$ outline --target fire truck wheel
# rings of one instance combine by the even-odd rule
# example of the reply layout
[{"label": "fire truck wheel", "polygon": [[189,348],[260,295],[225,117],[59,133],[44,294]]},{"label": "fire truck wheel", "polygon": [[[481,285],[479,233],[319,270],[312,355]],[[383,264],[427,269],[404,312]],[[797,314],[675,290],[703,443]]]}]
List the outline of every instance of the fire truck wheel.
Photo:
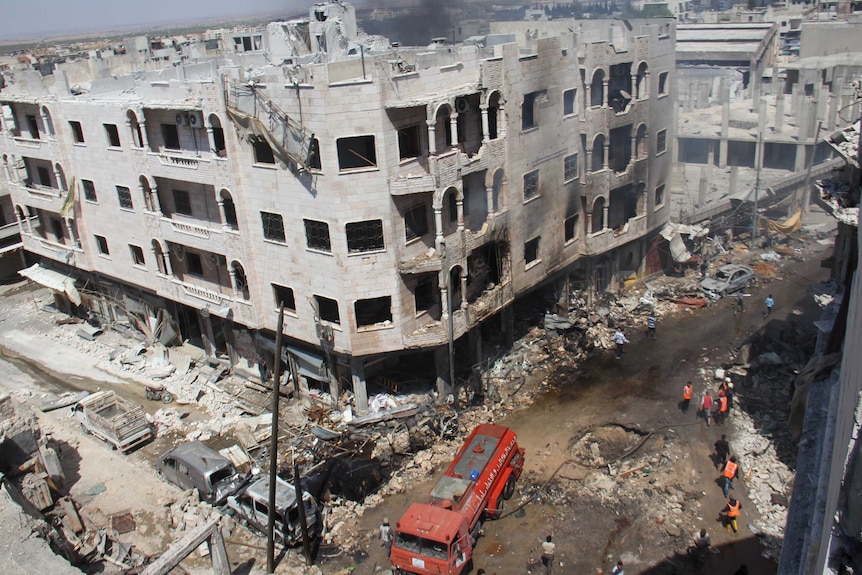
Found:
[{"label": "fire truck wheel", "polygon": [[515,484],[516,480],[514,476],[510,476],[507,481],[504,487],[503,494],[504,499],[508,500],[513,496],[515,488]]}]

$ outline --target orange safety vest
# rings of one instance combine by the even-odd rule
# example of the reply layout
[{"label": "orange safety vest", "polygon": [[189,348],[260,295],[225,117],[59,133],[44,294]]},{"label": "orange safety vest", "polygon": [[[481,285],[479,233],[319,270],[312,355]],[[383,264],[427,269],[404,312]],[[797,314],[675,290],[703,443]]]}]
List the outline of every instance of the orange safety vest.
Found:
[{"label": "orange safety vest", "polygon": [[732,461],[728,461],[725,467],[723,472],[723,476],[729,479],[733,479],[735,476],[737,471],[738,465]]},{"label": "orange safety vest", "polygon": [[726,412],[728,408],[728,401],[726,396],[721,396],[719,399],[719,405],[720,403],[719,411],[722,413]]},{"label": "orange safety vest", "polygon": [[684,385],[683,398],[685,400],[690,400],[692,397],[692,386],[686,385],[685,387]]},{"label": "orange safety vest", "polygon": [[727,516],[729,518],[737,518],[740,514],[740,508],[741,504],[738,500],[736,504],[737,505],[733,506],[728,503],[728,507]]}]

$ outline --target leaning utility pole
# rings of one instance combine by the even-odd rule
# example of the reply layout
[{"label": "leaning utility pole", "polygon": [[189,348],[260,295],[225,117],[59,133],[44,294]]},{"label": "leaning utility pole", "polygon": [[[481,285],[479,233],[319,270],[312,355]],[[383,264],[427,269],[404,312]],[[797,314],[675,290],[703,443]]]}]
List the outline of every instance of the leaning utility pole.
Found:
[{"label": "leaning utility pole", "polygon": [[275,348],[273,374],[273,388],[270,451],[270,462],[267,534],[267,574],[274,574],[274,528],[276,509],[276,490],[278,459],[277,455],[278,439],[279,403],[281,368],[281,351],[284,311],[284,304],[282,300],[279,305],[279,314],[275,339]]},{"label": "leaning utility pole", "polygon": [[758,124],[759,128],[755,151],[756,175],[754,192],[753,213],[752,217],[753,219],[750,248],[754,250],[756,242],[759,222],[758,213],[758,203],[759,189],[761,181],[761,171],[764,159],[764,148],[763,144],[765,119],[765,102],[762,97],[759,102],[758,119]]}]

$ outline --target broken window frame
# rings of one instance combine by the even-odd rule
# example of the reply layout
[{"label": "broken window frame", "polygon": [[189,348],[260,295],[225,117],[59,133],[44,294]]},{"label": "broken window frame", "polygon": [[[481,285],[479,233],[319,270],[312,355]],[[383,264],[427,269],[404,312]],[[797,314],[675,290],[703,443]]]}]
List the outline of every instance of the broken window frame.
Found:
[{"label": "broken window frame", "polygon": [[350,222],[345,224],[345,233],[347,241],[348,253],[352,254],[385,251],[385,242],[383,228],[383,223],[381,219],[375,219],[356,222]]},{"label": "broken window frame", "polygon": [[308,219],[303,219],[306,241],[306,245],[309,250],[330,253],[332,252],[329,228],[329,224],[326,222]]},{"label": "broken window frame", "polygon": [[98,203],[98,199],[96,191],[94,182],[92,180],[82,179],[81,181],[81,185],[83,197],[85,201],[94,203]]},{"label": "broken window frame", "polygon": [[665,185],[661,184],[655,188],[655,207],[660,207],[664,205]]},{"label": "broken window frame", "polygon": [[414,241],[420,239],[429,232],[429,228],[427,204],[422,203],[409,208],[404,212],[405,242],[409,244]]},{"label": "broken window frame", "polygon": [[564,182],[568,182],[576,179],[579,177],[578,152],[564,157]]},{"label": "broken window frame", "polygon": [[161,127],[163,142],[163,149],[171,151],[177,151],[181,150],[181,145],[179,135],[179,131],[176,124],[161,123]]},{"label": "broken window frame", "polygon": [[192,217],[193,215],[192,205],[190,195],[188,191],[180,189],[172,189],[172,193],[174,205],[174,213],[185,216]]},{"label": "broken window frame", "polygon": [[363,299],[354,301],[354,311],[357,330],[364,331],[374,329],[380,329],[393,327],[392,301],[392,296],[382,296],[380,297]]},{"label": "broken window frame", "polygon": [[524,174],[523,177],[523,190],[524,202],[526,202],[540,196],[540,181],[539,170],[537,169]]},{"label": "broken window frame", "polygon": [[274,153],[269,143],[264,138],[252,136],[249,140],[252,146],[254,165],[271,166],[276,164]]},{"label": "broken window frame", "polygon": [[295,293],[293,288],[274,283],[271,283],[276,310],[283,301],[285,311],[296,314],[296,304]]},{"label": "broken window frame", "polygon": [[341,325],[340,317],[340,313],[337,300],[316,294],[314,295],[319,321],[339,326]]},{"label": "broken window frame", "polygon": [[[363,170],[378,169],[378,165],[376,153],[376,137],[371,133],[370,135],[360,135],[344,137],[336,139],[336,147],[339,169],[341,173]],[[353,146],[350,144],[358,144]]]},{"label": "broken window frame", "polygon": [[133,265],[141,267],[144,267],[146,264],[144,253],[142,247],[133,244],[129,244],[129,247]]},{"label": "broken window frame", "polygon": [[118,198],[119,207],[123,210],[134,210],[134,206],[130,188],[125,186],[115,185],[116,189]]},{"label": "broken window frame", "polygon": [[422,132],[420,124],[414,124],[412,125],[403,127],[398,129],[397,134],[398,138],[399,160],[401,162],[413,160],[422,156],[422,141],[421,136]]},{"label": "broken window frame", "polygon": [[564,221],[564,243],[567,244],[574,242],[578,239],[578,233],[579,215],[577,212],[566,217]]},{"label": "broken window frame", "polygon": [[667,150],[667,130],[665,129],[663,130],[659,130],[656,135],[656,155],[664,154]]},{"label": "broken window frame", "polygon": [[80,121],[73,121],[71,119],[68,123],[70,127],[72,134],[74,144],[85,144],[85,137],[84,137],[82,125]]},{"label": "broken window frame", "polygon": [[108,148],[121,148],[121,142],[119,133],[118,126],[115,124],[104,123],[103,126],[105,131],[106,139],[108,143]]},{"label": "broken window frame", "polygon": [[425,278],[417,281],[413,289],[415,312],[416,317],[429,312],[438,303],[434,284],[431,278]]},{"label": "broken window frame", "polygon": [[110,256],[110,253],[107,238],[104,236],[94,234],[95,239],[99,253],[104,256]]},{"label": "broken window frame", "polygon": [[283,218],[282,214],[260,210],[264,240],[274,242],[285,244],[286,240]]},{"label": "broken window frame", "polygon": [[571,88],[563,91],[562,97],[563,101],[563,116],[569,116],[575,115],[578,113],[577,106],[577,88]]},{"label": "broken window frame", "polygon": [[539,126],[538,117],[538,103],[543,96],[546,96],[546,90],[539,90],[524,95],[524,100],[521,106],[521,130],[522,132],[534,129]]},{"label": "broken window frame", "polygon": [[525,270],[541,262],[540,251],[540,242],[541,236],[538,236],[525,242],[524,247],[524,252]]}]

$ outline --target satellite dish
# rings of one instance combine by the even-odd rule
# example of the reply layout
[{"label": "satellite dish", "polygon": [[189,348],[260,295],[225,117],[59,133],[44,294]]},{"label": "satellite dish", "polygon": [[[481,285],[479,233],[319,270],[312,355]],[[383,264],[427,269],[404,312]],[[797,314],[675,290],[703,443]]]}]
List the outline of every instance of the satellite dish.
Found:
[{"label": "satellite dish", "polygon": [[623,99],[627,100],[631,100],[632,98],[631,94],[624,90],[620,90],[620,94]]}]

